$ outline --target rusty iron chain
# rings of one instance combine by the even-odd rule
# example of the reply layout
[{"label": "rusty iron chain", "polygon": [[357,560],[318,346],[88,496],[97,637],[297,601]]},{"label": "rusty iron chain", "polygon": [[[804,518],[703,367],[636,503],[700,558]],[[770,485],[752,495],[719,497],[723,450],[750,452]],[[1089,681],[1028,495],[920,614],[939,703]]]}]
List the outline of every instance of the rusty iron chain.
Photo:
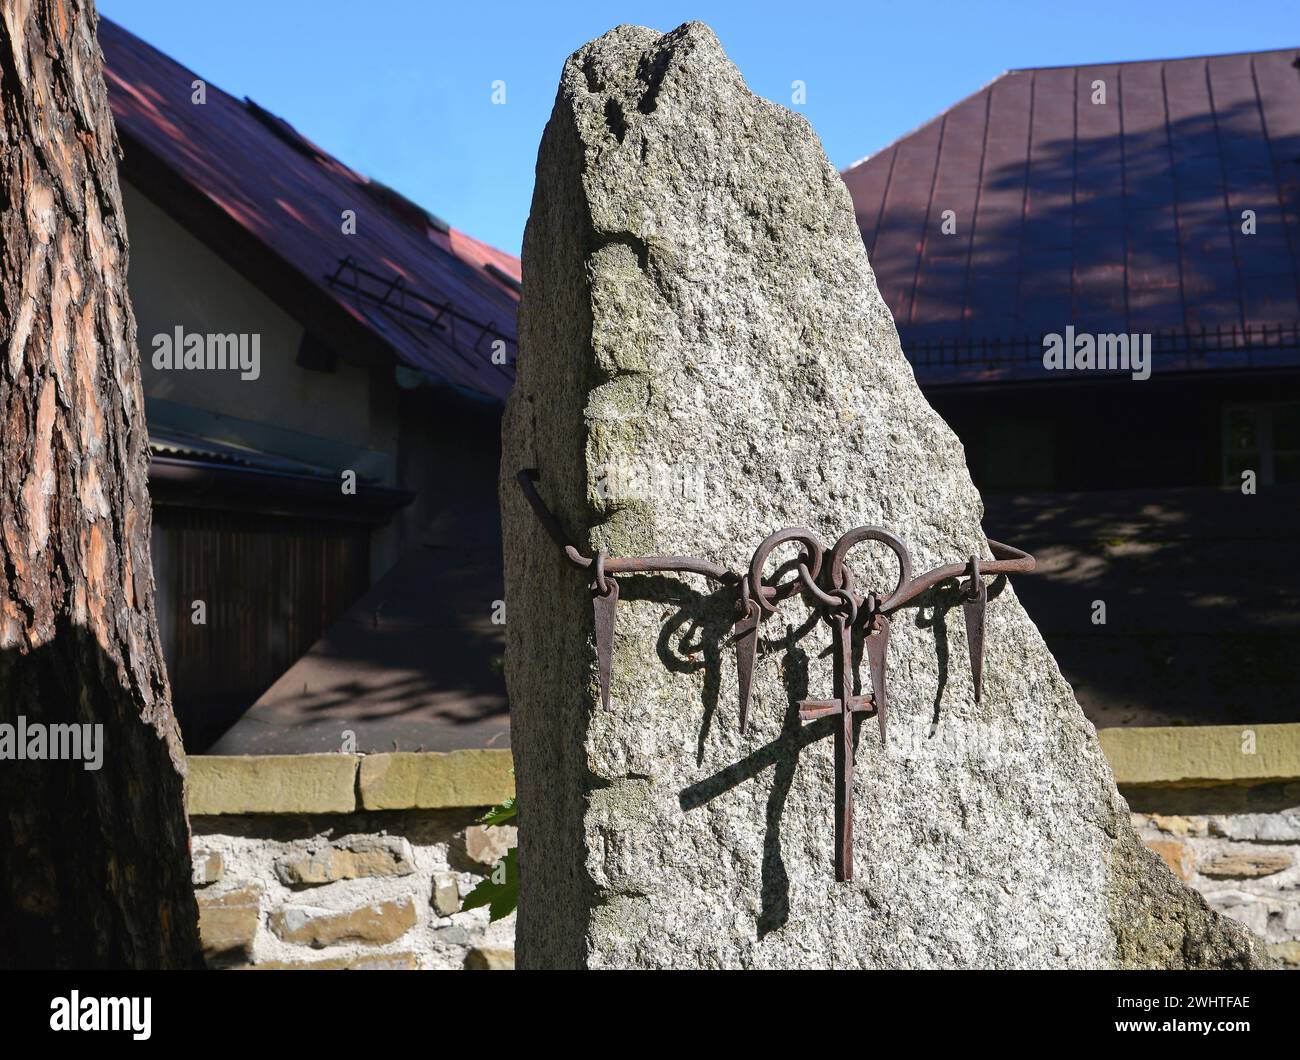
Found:
[{"label": "rusty iron chain", "polygon": [[[616,575],[663,572],[696,574],[737,589],[736,616],[731,639],[736,648],[740,732],[746,732],[760,624],[776,613],[781,602],[798,592],[820,610],[836,635],[833,656],[836,690],[834,700],[802,700],[799,715],[806,723],[837,714],[842,719],[836,730],[837,793],[836,838],[836,879],[852,880],[852,781],[855,737],[852,714],[875,714],[883,747],[888,709],[885,678],[891,614],[946,580],[968,579],[958,592],[964,612],[975,700],[981,702],[987,584],[983,576],[1032,572],[1036,564],[1030,553],[991,539],[985,539],[994,558],[988,562],[973,554],[966,563],[945,564],[913,577],[910,554],[903,540],[880,526],[850,528],[829,551],[809,527],[786,527],[770,535],[757,547],[747,571],[740,575],[707,560],[686,556],[609,557],[603,550],[588,558],[575,547],[537,490],[538,470],[525,468],[516,475],[518,483],[541,524],[572,566],[588,575],[593,604],[601,706],[609,710],[613,644],[619,588]],[[860,594],[846,559],[851,549],[867,540],[882,543],[893,552],[899,564],[899,579],[889,595]],[[796,576],[774,586],[763,584],[763,570],[774,549],[789,542],[802,546]],[[872,691],[853,695],[852,629],[862,621],[864,646]]]}]

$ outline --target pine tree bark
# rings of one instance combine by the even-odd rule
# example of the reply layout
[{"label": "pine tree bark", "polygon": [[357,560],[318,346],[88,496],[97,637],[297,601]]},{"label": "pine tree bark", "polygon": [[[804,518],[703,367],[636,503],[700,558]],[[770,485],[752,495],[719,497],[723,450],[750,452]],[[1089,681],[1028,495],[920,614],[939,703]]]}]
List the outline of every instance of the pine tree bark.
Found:
[{"label": "pine tree bark", "polygon": [[87,769],[88,761],[0,760],[0,967],[192,967],[201,963],[183,800],[184,754],[173,713],[155,617],[149,542],[151,518],[147,482],[147,438],[134,320],[126,289],[127,241],[116,166],[118,147],[103,80],[92,0],[0,0],[0,457],[0,723],[11,725],[10,754],[20,725],[102,725],[102,768]]}]

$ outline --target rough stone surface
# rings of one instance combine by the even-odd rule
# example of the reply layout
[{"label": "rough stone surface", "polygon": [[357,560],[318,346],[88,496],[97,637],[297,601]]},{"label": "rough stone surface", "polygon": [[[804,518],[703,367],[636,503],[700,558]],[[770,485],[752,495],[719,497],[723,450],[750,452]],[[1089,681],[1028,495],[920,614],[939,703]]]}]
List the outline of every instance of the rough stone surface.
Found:
[{"label": "rough stone surface", "polygon": [[1210,906],[1247,928],[1257,935],[1263,936],[1267,934],[1272,903],[1254,894],[1238,890],[1223,890],[1209,893],[1205,896]]},{"label": "rough stone surface", "polygon": [[1183,880],[1189,880],[1194,872],[1194,856],[1191,847],[1182,841],[1163,839],[1150,839],[1146,841],[1146,846],[1159,856],[1174,874]]},{"label": "rough stone surface", "polygon": [[466,957],[464,967],[468,970],[513,970],[515,966],[515,956],[513,951],[505,949],[475,947],[469,951]]},{"label": "rough stone surface", "polygon": [[1283,852],[1265,852],[1247,851],[1221,854],[1200,865],[1199,870],[1204,876],[1225,878],[1234,877],[1249,878],[1269,876],[1289,868],[1295,863],[1291,854]]},{"label": "rough stone surface", "polygon": [[1255,813],[1216,817],[1209,822],[1209,829],[1216,835],[1231,839],[1273,842],[1300,842],[1300,811],[1292,810],[1285,812],[1271,814]]},{"label": "rough stone surface", "polygon": [[317,948],[344,942],[358,942],[375,945],[393,942],[415,926],[417,919],[415,901],[411,896],[340,911],[303,906],[286,906],[271,915],[270,924],[272,931],[283,941],[308,945]]},{"label": "rough stone surface", "polygon": [[196,886],[206,886],[220,881],[224,874],[224,859],[220,852],[203,849],[194,849],[192,853],[192,883]]},{"label": "rough stone surface", "polygon": [[513,847],[517,845],[517,827],[508,825],[502,826],[490,826],[474,825],[465,830],[465,853],[470,860],[484,866],[494,866]]},{"label": "rough stone surface", "polygon": [[[1175,879],[1135,835],[1095,736],[1037,631],[1006,584],[991,591],[983,704],[974,703],[961,612],[951,591],[937,591],[895,616],[891,653],[892,730],[887,750],[871,723],[860,728],[854,883],[832,883],[833,741],[827,725],[800,726],[797,700],[831,693],[828,628],[793,599],[764,626],[749,733],[737,733],[735,669],[727,639],[732,596],[694,577],[625,578],[615,650],[612,710],[598,709],[588,592],[537,523],[513,481],[520,467],[540,468],[542,492],[582,548],[624,555],[691,553],[743,570],[758,542],[780,526],[809,525],[829,544],[854,525],[883,524],[908,542],[916,571],[986,552],[980,506],[957,439],[921,396],[871,272],[846,190],[805,119],[751,95],[708,28],[693,22],[669,34],[621,26],[568,59],[540,154],[526,242],[518,377],[503,424],[502,502],[509,615],[507,665],[521,820],[518,950],[521,966],[888,967],[1242,966],[1263,962],[1260,946]],[[892,587],[897,568],[878,549],[862,548],[850,560],[862,589]],[[988,528],[1013,543],[1016,527]],[[667,474],[670,488],[639,487]]]},{"label": "rough stone surface", "polygon": [[205,960],[214,965],[250,960],[260,920],[260,906],[263,890],[259,884],[249,884],[220,892],[204,891],[196,894],[199,911],[199,927]]},{"label": "rough stone surface", "polygon": [[1195,818],[1182,815],[1161,815],[1157,814],[1150,817],[1151,823],[1159,830],[1179,837],[1202,836],[1206,835],[1208,831],[1208,823],[1203,819]]},{"label": "rough stone surface", "polygon": [[419,966],[418,959],[415,954],[408,952],[377,954],[355,958],[346,966],[350,970],[417,970]]},{"label": "rough stone surface", "polygon": [[275,871],[281,882],[288,886],[318,885],[343,880],[411,875],[416,871],[409,842],[401,836],[381,836],[353,835],[281,858],[276,862]]},{"label": "rough stone surface", "polygon": [[448,874],[440,874],[434,878],[431,899],[431,903],[436,912],[441,916],[448,917],[452,916],[460,911],[461,899],[457,882],[455,876]]}]

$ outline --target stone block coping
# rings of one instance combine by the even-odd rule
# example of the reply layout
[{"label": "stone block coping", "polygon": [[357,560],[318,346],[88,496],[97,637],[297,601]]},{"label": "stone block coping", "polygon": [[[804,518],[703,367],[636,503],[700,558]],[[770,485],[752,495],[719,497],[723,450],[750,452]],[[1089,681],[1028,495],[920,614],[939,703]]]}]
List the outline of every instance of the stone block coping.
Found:
[{"label": "stone block coping", "polygon": [[462,808],[492,806],[515,793],[511,753],[507,750],[470,749],[447,752],[393,753],[363,755],[339,753],[251,756],[192,756],[188,757],[187,803],[190,816],[340,813],[381,810]]},{"label": "stone block coping", "polygon": [[1099,730],[1100,742],[1120,786],[1199,787],[1229,784],[1248,785],[1300,780],[1300,723],[1277,724],[1127,728],[1107,728]]},{"label": "stone block coping", "polygon": [[[493,805],[515,793],[511,753],[507,750],[471,749],[446,752],[401,752],[365,755],[339,753],[253,756],[189,756],[188,811],[193,816],[218,815],[310,813],[347,813],[372,810],[467,808]],[[1300,780],[1300,723],[1259,725],[1116,728],[1099,729],[1101,744],[1120,787],[1198,787],[1231,784],[1247,785]]]}]

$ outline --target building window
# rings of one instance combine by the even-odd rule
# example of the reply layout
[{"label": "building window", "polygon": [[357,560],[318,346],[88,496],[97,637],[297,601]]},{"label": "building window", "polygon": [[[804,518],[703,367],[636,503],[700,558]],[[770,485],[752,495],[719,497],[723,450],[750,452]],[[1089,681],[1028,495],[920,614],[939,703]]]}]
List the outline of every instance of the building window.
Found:
[{"label": "building window", "polygon": [[1260,403],[1256,404],[1225,406],[1223,418],[1223,473],[1225,485],[1240,485],[1243,471],[1250,470],[1256,472],[1258,484],[1265,485],[1300,483],[1300,403]]}]

